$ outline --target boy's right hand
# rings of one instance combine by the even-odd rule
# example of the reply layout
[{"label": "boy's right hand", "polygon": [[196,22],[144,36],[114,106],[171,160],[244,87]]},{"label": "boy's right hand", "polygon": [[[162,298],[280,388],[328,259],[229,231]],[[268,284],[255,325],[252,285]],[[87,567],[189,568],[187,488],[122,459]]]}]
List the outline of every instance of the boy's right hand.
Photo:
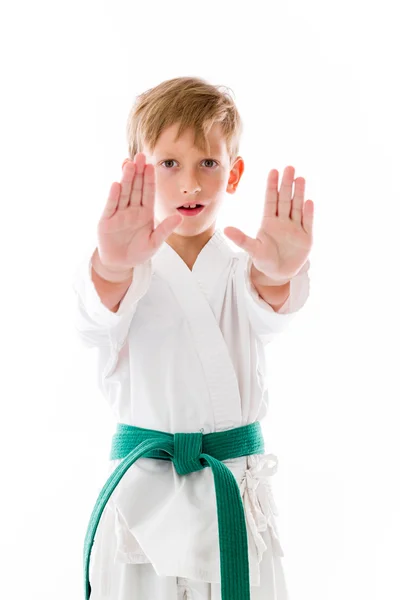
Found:
[{"label": "boy's right hand", "polygon": [[154,166],[146,163],[145,153],[137,153],[135,157],[135,162],[129,161],[124,165],[121,183],[113,182],[105,208],[97,227],[98,249],[99,255],[102,265],[115,272],[123,272],[143,263],[152,257],[163,243],[183,220],[182,216],[178,213],[167,218],[154,229],[155,179]]}]

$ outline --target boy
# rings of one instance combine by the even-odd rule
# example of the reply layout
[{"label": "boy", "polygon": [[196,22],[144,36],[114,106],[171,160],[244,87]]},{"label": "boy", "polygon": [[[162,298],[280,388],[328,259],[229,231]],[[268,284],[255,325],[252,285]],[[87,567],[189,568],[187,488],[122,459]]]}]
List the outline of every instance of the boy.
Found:
[{"label": "boy", "polygon": [[97,230],[98,245],[90,259],[82,261],[73,284],[79,299],[76,324],[82,342],[98,349],[100,386],[118,422],[110,457],[110,477],[103,488],[90,519],[84,554],[86,599],[131,600],[192,598],[222,600],[286,600],[288,596],[281,561],[283,554],[278,535],[270,478],[277,470],[277,456],[264,453],[260,421],[266,416],[268,397],[265,387],[265,345],[281,332],[305,302],[309,294],[308,257],[312,244],[313,203],[309,200],[303,208],[305,180],[297,177],[292,200],[293,167],[285,168],[279,193],[277,187],[279,173],[274,169],[269,173],[264,215],[256,240],[231,226],[223,231],[242,251],[232,251],[215,222],[226,193],[235,193],[245,166],[238,152],[242,124],[232,98],[204,80],[186,77],[169,80],[139,96],[127,122],[130,160],[124,160],[121,184],[114,182]]}]

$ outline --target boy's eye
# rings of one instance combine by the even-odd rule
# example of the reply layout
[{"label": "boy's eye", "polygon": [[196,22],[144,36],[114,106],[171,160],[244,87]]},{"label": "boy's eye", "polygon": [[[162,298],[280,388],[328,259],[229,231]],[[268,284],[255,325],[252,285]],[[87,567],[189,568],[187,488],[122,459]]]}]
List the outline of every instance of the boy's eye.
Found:
[{"label": "boy's eye", "polygon": [[[178,162],[173,159],[169,159],[164,161],[160,164],[169,163]],[[202,162],[212,162],[216,164],[218,163],[213,159],[206,159]],[[171,167],[166,167],[169,168]]]}]

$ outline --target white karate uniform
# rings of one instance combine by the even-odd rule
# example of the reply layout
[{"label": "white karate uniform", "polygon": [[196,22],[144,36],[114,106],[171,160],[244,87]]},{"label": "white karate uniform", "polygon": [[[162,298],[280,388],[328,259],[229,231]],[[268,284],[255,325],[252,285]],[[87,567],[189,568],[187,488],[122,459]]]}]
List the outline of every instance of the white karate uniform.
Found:
[{"label": "white karate uniform", "polygon": [[[75,274],[73,286],[78,298],[76,317],[77,332],[84,345],[98,349],[98,383],[118,422],[168,432],[214,432],[239,427],[266,418],[268,404],[264,346],[284,329],[305,302],[309,293],[308,260],[290,285],[290,296],[278,313],[258,295],[250,280],[251,257],[245,252],[232,250],[222,232],[217,230],[202,249],[191,271],[177,253],[165,242],[149,262],[135,267],[133,281],[115,314],[101,303],[91,278],[91,255],[81,262]],[[128,469],[109,500],[99,523],[91,554],[90,570],[91,600],[164,599],[189,598],[197,591],[195,598],[220,599],[220,556],[214,479],[210,467],[179,477],[172,462],[141,457]],[[281,560],[283,556],[275,517],[278,513],[273,499],[270,478],[277,470],[277,457],[267,453],[223,461],[236,477],[242,496],[246,520],[252,600],[287,600],[288,596]],[[122,461],[109,460],[109,474]]]}]

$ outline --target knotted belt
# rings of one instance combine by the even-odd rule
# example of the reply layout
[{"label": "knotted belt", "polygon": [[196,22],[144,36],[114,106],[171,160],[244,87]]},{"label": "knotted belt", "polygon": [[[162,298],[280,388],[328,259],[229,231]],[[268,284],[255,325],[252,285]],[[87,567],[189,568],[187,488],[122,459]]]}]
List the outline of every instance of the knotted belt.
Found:
[{"label": "knotted belt", "polygon": [[173,461],[177,474],[182,475],[201,470],[208,466],[212,468],[216,494],[220,555],[221,595],[222,600],[250,600],[250,585],[247,534],[243,504],[239,487],[234,475],[226,465],[220,461],[248,455],[264,453],[264,442],[259,420],[251,424],[228,430],[204,434],[200,432],[175,434],[118,423],[116,432],[113,436],[110,460],[124,459],[115,469],[107,480],[100,493],[91,515],[84,543],[84,577],[85,599],[89,600],[91,591],[89,579],[90,556],[97,528],[104,509],[111,495],[124,474],[137,459],[142,457]]}]

